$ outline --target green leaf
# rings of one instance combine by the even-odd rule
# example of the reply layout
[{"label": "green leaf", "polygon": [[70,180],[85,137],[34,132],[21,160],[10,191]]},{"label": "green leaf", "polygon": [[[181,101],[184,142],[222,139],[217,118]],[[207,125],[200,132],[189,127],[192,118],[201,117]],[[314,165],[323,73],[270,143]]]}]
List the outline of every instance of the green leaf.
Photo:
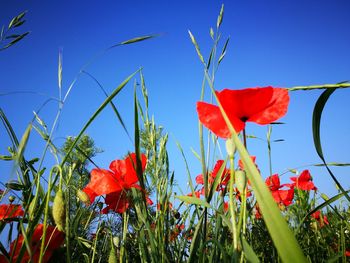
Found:
[{"label": "green leaf", "polygon": [[326,164],[323,163],[319,164],[315,164],[312,166],[350,166],[350,163],[341,163],[331,162],[327,162]]},{"label": "green leaf", "polygon": [[16,157],[17,162],[19,162],[23,156],[27,143],[29,139],[30,133],[32,128],[32,124],[30,123],[27,127],[23,135],[18,147]]},{"label": "green leaf", "polygon": [[252,248],[243,236],[242,237],[242,241],[243,249],[247,262],[256,263],[260,262],[257,256]]},{"label": "green leaf", "polygon": [[314,145],[317,153],[324,164],[328,172],[335,183],[347,199],[350,202],[350,198],[348,194],[347,194],[342,186],[336,178],[335,176],[327,165],[327,164],[324,157],[322,148],[321,144],[320,131],[320,126],[322,113],[326,103],[327,102],[329,98],[337,88],[338,87],[334,87],[332,88],[326,89],[320,96],[317,101],[314,108],[312,119],[312,126]]},{"label": "green leaf", "polygon": [[67,150],[66,155],[63,159],[61,163],[62,167],[66,162],[70,154],[81,137],[94,120],[102,111],[123,88],[127,85],[131,78],[135,76],[140,70],[141,69],[139,69],[126,78],[112,93],[112,94],[108,96],[105,100],[90,118],[81,130],[77,137],[75,139],[70,148]]},{"label": "green leaf", "polygon": [[[131,137],[123,120],[113,101],[110,101],[110,104],[112,108],[118,119],[118,120],[122,126],[123,129],[127,135],[131,142]],[[108,95],[109,96],[101,84],[96,78],[86,71],[84,70],[82,70],[82,73],[86,74],[88,76],[93,79],[108,99]]]},{"label": "green leaf", "polygon": [[174,196],[178,199],[188,204],[190,204],[199,205],[204,207],[211,208],[210,204],[204,200],[200,199],[196,197],[188,196]]}]

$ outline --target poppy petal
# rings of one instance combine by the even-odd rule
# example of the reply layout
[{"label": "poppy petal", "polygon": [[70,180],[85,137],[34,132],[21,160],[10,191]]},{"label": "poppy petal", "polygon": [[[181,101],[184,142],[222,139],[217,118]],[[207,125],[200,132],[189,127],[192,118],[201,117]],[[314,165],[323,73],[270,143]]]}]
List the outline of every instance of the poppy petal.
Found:
[{"label": "poppy petal", "polygon": [[[223,138],[230,138],[231,134],[221,113],[219,107],[218,107],[214,105],[203,102],[197,102],[197,110],[200,122],[206,127],[212,131],[216,136]],[[244,123],[240,123],[238,119],[237,120],[235,124],[233,124],[233,125],[236,131],[236,132],[240,132],[244,127]],[[230,121],[232,122],[231,118]]]},{"label": "poppy petal", "polygon": [[93,190],[97,195],[101,195],[108,194],[112,192],[120,191],[122,188],[119,181],[118,180],[114,175],[113,173],[107,170],[103,169],[93,169],[91,172],[91,179],[90,183],[85,187],[87,187]]},{"label": "poppy petal", "polygon": [[262,111],[258,111],[258,112],[250,117],[248,121],[251,121],[262,125],[267,124],[268,124],[275,121],[284,116],[287,112],[290,98],[289,97],[288,90],[287,90],[283,88],[277,88],[267,87],[272,90],[272,95],[269,102]]},{"label": "poppy petal", "polygon": [[231,114],[242,120],[247,121],[251,121],[252,116],[258,113],[263,112],[270,103],[273,93],[273,87],[266,87],[264,88],[249,88],[238,90],[225,89],[220,92],[216,92],[221,104],[226,112]]}]

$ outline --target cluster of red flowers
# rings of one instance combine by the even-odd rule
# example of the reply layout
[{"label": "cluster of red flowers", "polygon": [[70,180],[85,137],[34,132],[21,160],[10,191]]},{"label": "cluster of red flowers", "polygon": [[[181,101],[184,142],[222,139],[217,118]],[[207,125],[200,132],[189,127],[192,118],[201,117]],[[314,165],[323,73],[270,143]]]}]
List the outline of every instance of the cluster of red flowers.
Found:
[{"label": "cluster of red flowers", "polygon": [[321,211],[317,210],[319,211],[314,212],[311,216],[319,223],[320,227],[323,227],[325,225],[329,225],[329,223],[328,219],[326,215],[323,215],[323,217],[321,217]]},{"label": "cluster of red flowers", "polygon": [[[48,262],[52,256],[53,252],[61,246],[64,240],[64,233],[59,231],[53,226],[47,226],[45,240],[45,250],[43,256],[43,262]],[[31,257],[26,249],[25,250],[22,258],[20,262],[22,263],[31,262],[39,262],[40,252],[43,234],[43,229],[44,227],[42,223],[36,226],[29,242],[30,247],[31,251],[32,257]],[[22,246],[24,242],[24,237],[21,233],[17,239],[11,242],[10,246],[10,250],[9,254],[12,259],[11,263],[12,262],[16,262],[20,254]],[[0,255],[0,263],[8,262],[4,255]]]},{"label": "cluster of red flowers", "polygon": [[[224,160],[218,160],[215,165],[213,169],[208,175],[208,179],[209,187],[213,184],[220,170],[224,164]],[[218,191],[223,190],[226,186],[230,178],[230,174],[229,170],[223,167],[223,170],[221,174],[220,182],[216,190]],[[204,178],[202,174],[199,174],[195,179],[197,184],[200,185],[204,185]],[[204,187],[199,191],[194,192],[197,198],[198,196],[198,199],[200,195],[204,195],[205,190]],[[192,193],[188,194],[192,196]]]},{"label": "cluster of red flowers", "polygon": [[[297,177],[291,177],[292,183],[290,184],[280,184],[280,180],[278,175],[276,174],[268,177],[265,182],[270,190],[275,201],[280,205],[288,206],[293,203],[294,195],[294,188],[306,191],[317,190],[317,189],[312,181],[312,178],[310,174],[309,170],[305,170]],[[286,187],[289,189],[280,190],[284,187]]]},{"label": "cluster of red flowers", "polygon": [[[61,246],[64,240],[64,233],[59,231],[56,227],[52,226],[47,226],[46,232],[45,245],[45,250],[43,256],[43,262],[48,262],[52,256],[53,252]],[[20,262],[25,263],[30,261],[33,262],[37,262],[39,261],[43,232],[43,224],[38,224],[34,230],[29,243],[32,257],[28,252],[26,248]],[[21,205],[9,204],[2,204],[0,207],[0,220],[11,220],[15,218],[24,216],[24,212]],[[12,260],[12,262],[16,262],[20,254],[21,249],[24,242],[24,236],[21,234],[19,234],[18,238],[11,242],[9,254]],[[4,263],[8,261],[5,256],[0,254],[0,263]]]},{"label": "cluster of red flowers", "polygon": [[[107,205],[102,211],[102,213],[107,213],[112,210],[118,213],[123,213],[129,207],[130,203],[127,196],[128,191],[132,188],[135,188],[144,191],[138,183],[138,178],[136,170],[136,153],[131,153],[123,160],[115,160],[110,163],[109,170],[96,168],[91,171],[91,179],[88,185],[82,190],[90,197],[90,203],[93,203],[97,196],[105,195],[105,204]],[[141,154],[142,171],[144,171],[146,166],[147,160],[146,155]],[[148,203],[151,204],[152,200],[148,199]]]}]

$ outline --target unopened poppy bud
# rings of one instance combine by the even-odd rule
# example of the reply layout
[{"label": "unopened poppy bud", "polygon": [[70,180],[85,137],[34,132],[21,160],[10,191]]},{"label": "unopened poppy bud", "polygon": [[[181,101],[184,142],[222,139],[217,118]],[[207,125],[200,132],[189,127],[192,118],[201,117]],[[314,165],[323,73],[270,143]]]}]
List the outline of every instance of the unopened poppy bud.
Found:
[{"label": "unopened poppy bud", "polygon": [[238,171],[235,171],[235,178],[236,186],[239,192],[243,194],[245,190],[246,184],[246,175],[245,171],[240,170],[236,170]]},{"label": "unopened poppy bud", "polygon": [[118,236],[115,236],[115,238],[114,236],[112,240],[115,247],[119,247],[119,244],[120,240]]},{"label": "unopened poppy bud", "polygon": [[108,263],[117,263],[117,259],[116,252],[114,246],[115,245],[112,245],[109,256],[108,261]]},{"label": "unopened poppy bud", "polygon": [[234,143],[232,139],[228,139],[227,141],[226,139],[226,149],[227,153],[231,159],[232,158],[233,158],[236,148]]},{"label": "unopened poppy bud", "polygon": [[9,202],[11,203],[15,201],[15,197],[11,195],[11,196],[8,197]]},{"label": "unopened poppy bud", "polygon": [[79,189],[77,192],[77,196],[79,200],[86,204],[89,204],[90,203],[90,199],[88,195],[83,191]]},{"label": "unopened poppy bud", "polygon": [[59,231],[64,231],[65,221],[65,213],[66,211],[65,206],[65,202],[63,193],[61,189],[59,189],[54,199],[52,211],[54,220]]}]

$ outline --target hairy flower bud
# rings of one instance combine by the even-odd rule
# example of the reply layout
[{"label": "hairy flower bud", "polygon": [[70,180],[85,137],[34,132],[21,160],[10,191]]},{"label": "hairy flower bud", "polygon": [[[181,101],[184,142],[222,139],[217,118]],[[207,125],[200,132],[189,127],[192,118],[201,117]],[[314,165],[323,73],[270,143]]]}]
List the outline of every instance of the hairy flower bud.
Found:
[{"label": "hairy flower bud", "polygon": [[79,189],[77,192],[77,196],[79,200],[86,204],[89,204],[90,203],[90,199],[88,195],[83,191]]},{"label": "hairy flower bud", "polygon": [[65,211],[66,213],[65,204],[64,195],[61,189],[59,189],[54,199],[52,211],[54,220],[59,231],[60,231],[64,232],[65,220]]},{"label": "hairy flower bud", "polygon": [[227,153],[231,159],[232,158],[233,158],[236,148],[234,143],[232,139],[230,139],[230,138],[226,140],[226,149]]},{"label": "hairy flower bud", "polygon": [[240,170],[236,170],[238,171],[235,171],[235,178],[236,186],[239,192],[243,194],[245,190],[247,180],[246,179],[246,175],[245,171]]}]

